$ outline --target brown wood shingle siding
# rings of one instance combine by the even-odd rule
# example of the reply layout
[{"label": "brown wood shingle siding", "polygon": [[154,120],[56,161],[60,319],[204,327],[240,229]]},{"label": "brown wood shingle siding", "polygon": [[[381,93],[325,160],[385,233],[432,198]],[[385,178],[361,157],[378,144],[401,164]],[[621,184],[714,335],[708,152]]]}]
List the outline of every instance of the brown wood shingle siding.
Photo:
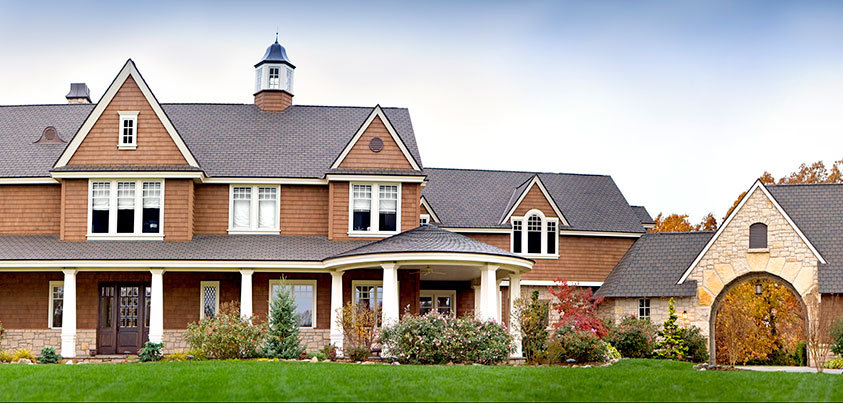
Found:
[{"label": "brown wood shingle siding", "polygon": [[329,225],[328,219],[329,193],[329,188],[325,186],[293,185],[284,185],[281,188],[280,225],[281,235],[312,235],[327,236]]},{"label": "brown wood shingle siding", "polygon": [[[376,117],[354,145],[338,167],[340,168],[363,169],[399,169],[403,170],[414,169],[403,153],[388,131],[386,127],[379,117]],[[383,142],[383,149],[376,153],[371,150],[369,146],[371,140],[378,136]]]},{"label": "brown wood shingle siding", "polygon": [[226,234],[228,227],[229,201],[229,185],[195,185],[194,195],[195,205],[195,211],[194,232],[197,234]]},{"label": "brown wood shingle siding", "polygon": [[[130,76],[117,93],[71,158],[68,165],[187,165],[186,161],[149,104],[135,81]],[[118,111],[139,111],[136,131],[138,147],[134,150],[118,150],[119,118]]]},{"label": "brown wood shingle siding", "polygon": [[49,307],[49,281],[63,281],[63,276],[61,272],[48,273],[44,272],[32,273],[0,273],[0,321],[5,329],[46,329],[48,325]]},{"label": "brown wood shingle siding", "polygon": [[189,241],[193,238],[194,220],[194,186],[192,180],[182,179],[169,179],[165,181],[164,212],[164,233],[166,241]]},{"label": "brown wood shingle siding", "polygon": [[418,201],[420,198],[420,192],[421,186],[418,184],[403,183],[402,186],[401,226],[400,231],[406,231],[415,228],[419,226],[420,207]]},{"label": "brown wood shingle siding", "polygon": [[546,217],[555,217],[557,216],[547,199],[537,185],[534,185],[528,192],[527,194],[515,210],[514,216],[524,216],[529,210],[534,209],[541,210]]},{"label": "brown wood shingle siding", "polygon": [[86,241],[87,229],[88,180],[82,179],[62,180],[62,199],[61,208],[62,210],[61,239],[65,241]]},{"label": "brown wood shingle siding", "polygon": [[0,235],[39,234],[59,234],[61,219],[61,186],[57,185],[1,185],[0,190]]}]

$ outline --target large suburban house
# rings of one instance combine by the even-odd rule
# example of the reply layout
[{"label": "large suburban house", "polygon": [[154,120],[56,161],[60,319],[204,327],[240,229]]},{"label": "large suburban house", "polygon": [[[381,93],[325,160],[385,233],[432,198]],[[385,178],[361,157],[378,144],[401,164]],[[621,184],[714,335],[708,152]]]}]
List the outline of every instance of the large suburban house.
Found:
[{"label": "large suburban house", "polygon": [[[72,84],[67,104],[0,106],[0,300],[0,321],[7,331],[2,349],[58,347],[64,357],[135,353],[145,341],[162,342],[169,351],[187,348],[183,337],[187,324],[218,313],[223,302],[236,301],[242,315],[265,318],[274,292],[284,284],[294,293],[303,339],[311,350],[332,342],[342,347],[343,335],[334,318],[338,309],[348,302],[380,307],[384,323],[408,313],[474,314],[507,322],[511,302],[531,288],[545,293],[555,279],[562,278],[584,287],[599,287],[652,220],[643,208],[630,206],[610,176],[424,168],[407,108],[310,106],[293,104],[295,66],[277,40],[255,66],[254,104],[160,104],[132,60],[126,62],[98,102],[93,104],[86,84]],[[690,281],[702,281],[694,271]]]}]

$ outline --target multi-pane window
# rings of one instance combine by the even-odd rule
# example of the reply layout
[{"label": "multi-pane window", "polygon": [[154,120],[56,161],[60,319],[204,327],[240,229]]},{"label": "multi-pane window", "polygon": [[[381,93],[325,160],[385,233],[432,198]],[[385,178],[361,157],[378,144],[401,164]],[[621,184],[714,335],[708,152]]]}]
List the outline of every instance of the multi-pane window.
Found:
[{"label": "multi-pane window", "polygon": [[542,256],[555,257],[558,253],[558,240],[559,228],[558,219],[554,217],[548,218],[544,216],[541,212],[535,210],[527,213],[526,217],[513,217],[511,221],[512,229],[511,240],[513,253],[523,253]]},{"label": "multi-pane window", "polygon": [[268,86],[271,89],[281,89],[280,80],[280,67],[268,67],[269,73],[268,77],[269,79]]},{"label": "multi-pane window", "polygon": [[138,327],[138,323],[140,302],[139,287],[137,286],[125,286],[120,287],[119,302],[119,327],[124,328],[134,328]]},{"label": "multi-pane window", "polygon": [[528,217],[527,224],[527,253],[540,254],[542,249],[542,218],[536,215]]},{"label": "multi-pane window", "polygon": [[513,249],[512,249],[514,253],[521,253],[522,249],[522,233],[523,229],[522,226],[522,220],[518,219],[512,221],[513,234],[512,240],[513,238]]},{"label": "multi-pane window", "polygon": [[546,232],[546,254],[556,254],[557,233],[556,222],[554,221],[548,221],[546,224],[547,229]]},{"label": "multi-pane window", "polygon": [[376,308],[380,311],[382,307],[383,289],[381,282],[377,282],[361,283],[363,282],[354,284],[354,302],[363,308],[372,309]]},{"label": "multi-pane window", "polygon": [[120,181],[91,181],[90,186],[90,234],[99,235],[140,235],[147,234],[152,235],[161,234],[161,227],[163,199],[163,181]]},{"label": "multi-pane window", "polygon": [[375,184],[351,184],[351,207],[350,232],[387,233],[394,233],[399,231],[400,212],[400,189],[399,185]]},{"label": "multi-pane window", "polygon": [[440,314],[445,315],[455,316],[456,312],[455,303],[455,291],[421,291],[419,301],[419,314],[424,315],[430,312],[434,311]]},{"label": "multi-pane window", "polygon": [[638,310],[638,319],[650,319],[650,299],[645,298],[643,299],[639,299]]},{"label": "multi-pane window", "polygon": [[205,318],[212,318],[216,316],[219,309],[219,305],[220,283],[217,281],[200,281],[200,319]]},{"label": "multi-pane window", "polygon": [[231,186],[230,232],[279,232],[279,186],[262,186],[256,185],[254,186]]},{"label": "multi-pane window", "polygon": [[270,286],[271,300],[277,298],[282,287],[286,287],[295,301],[296,307],[295,313],[300,327],[315,327],[316,280],[270,280]]},{"label": "multi-pane window", "polygon": [[137,141],[137,120],[138,112],[118,112],[119,114],[120,127],[118,147],[123,148],[128,148],[132,149],[136,147]]},{"label": "multi-pane window", "polygon": [[50,293],[50,314],[49,318],[50,322],[49,326],[52,328],[58,328],[62,327],[63,321],[63,303],[64,295],[63,282],[59,281],[49,281]]}]

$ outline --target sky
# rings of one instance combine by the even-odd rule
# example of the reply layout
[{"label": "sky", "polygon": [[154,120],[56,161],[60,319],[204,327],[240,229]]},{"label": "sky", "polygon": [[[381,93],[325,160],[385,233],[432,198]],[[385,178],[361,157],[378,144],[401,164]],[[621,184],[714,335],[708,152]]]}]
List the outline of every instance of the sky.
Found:
[{"label": "sky", "polygon": [[128,58],[132,58],[160,102],[252,103],[254,65],[274,40],[276,31],[296,68],[294,104],[409,107],[424,166],[599,174],[611,175],[630,203],[645,205],[651,213],[686,213],[695,222],[711,211],[720,220],[740,192],[748,189],[765,170],[780,178],[804,163],[823,160],[828,164],[843,157],[843,3],[814,1],[535,1],[241,2],[135,2],[51,1],[10,3],[0,0],[0,105],[63,103],[71,82],[87,82],[96,101]]}]

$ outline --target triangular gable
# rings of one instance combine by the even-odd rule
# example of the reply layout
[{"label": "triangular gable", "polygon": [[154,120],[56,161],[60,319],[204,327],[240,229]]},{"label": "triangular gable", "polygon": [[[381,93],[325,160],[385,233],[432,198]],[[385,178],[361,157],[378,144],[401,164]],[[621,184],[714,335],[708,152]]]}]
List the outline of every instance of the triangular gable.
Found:
[{"label": "triangular gable", "polygon": [[501,221],[501,224],[506,223],[514,215],[518,208],[532,190],[535,187],[540,190],[542,195],[555,214],[559,219],[562,225],[569,226],[569,224],[554,200],[552,198],[538,175],[535,175],[524,188],[516,201],[506,213]]},{"label": "triangular gable", "polygon": [[[421,170],[419,166],[379,105],[377,105],[332,165],[330,169],[345,168],[372,168]],[[384,149],[377,153],[370,150],[369,141],[361,141],[376,137],[378,133],[383,133],[384,129],[389,134],[389,138],[381,138]],[[384,166],[378,166],[380,161],[374,163],[373,167],[363,167],[354,161],[344,165],[345,160],[353,161],[360,157],[364,159],[375,161],[382,156],[394,162]],[[393,151],[389,156],[379,153],[389,150],[393,145],[397,147],[400,154]],[[365,139],[363,134],[367,135]]]},{"label": "triangular gable", "polygon": [[435,212],[432,208],[427,200],[426,200],[423,195],[420,200],[420,205],[424,210],[429,215],[433,222],[440,223],[441,223],[440,219],[438,217]]},{"label": "triangular gable", "polygon": [[677,284],[681,285],[686,280],[718,238],[754,192],[755,190],[760,189],[777,210],[784,218],[818,260],[823,264],[827,263],[818,251],[798,227],[760,180],[756,181],[725,220],[702,250],[683,274]]},{"label": "triangular gable", "polygon": [[[132,90],[139,91],[171,140],[186,163],[194,167],[199,167],[198,163],[188,148],[138,71],[133,61],[129,59],[72,139],[56,162],[54,168],[68,165],[73,157],[120,91],[125,87],[127,91]],[[117,148],[118,134],[118,129],[115,129],[111,138],[109,146],[113,150]],[[143,142],[144,129],[139,122],[138,141]]]}]

